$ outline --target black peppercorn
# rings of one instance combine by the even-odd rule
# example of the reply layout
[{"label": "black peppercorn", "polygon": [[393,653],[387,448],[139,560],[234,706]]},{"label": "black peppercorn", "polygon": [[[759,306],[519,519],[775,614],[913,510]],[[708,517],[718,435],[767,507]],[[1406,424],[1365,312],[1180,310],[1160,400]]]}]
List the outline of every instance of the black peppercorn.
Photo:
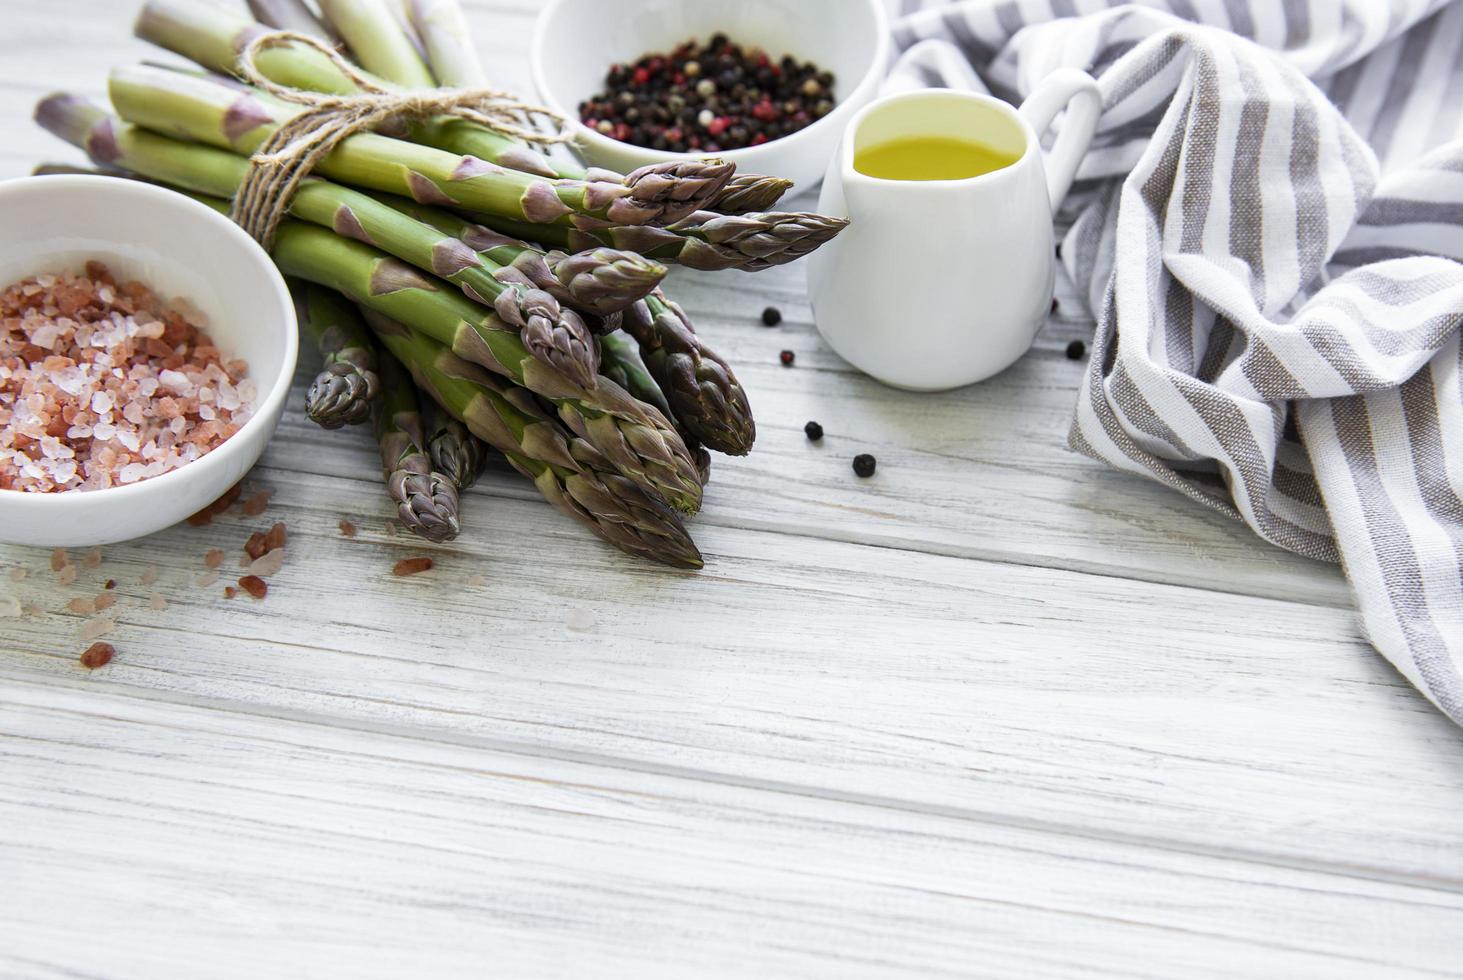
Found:
[{"label": "black peppercorn", "polygon": [[817,421],[810,421],[805,424],[804,429],[807,438],[812,441],[818,441],[822,439],[824,434],[823,428]]},{"label": "black peppercorn", "polygon": [[870,454],[859,454],[853,459],[852,466],[856,475],[862,478],[867,478],[874,475],[876,467],[876,460],[874,456]]},{"label": "black peppercorn", "polygon": [[1059,307],[1059,302],[1057,298],[1053,297],[1050,308],[1050,312],[1054,314],[1058,311]]},{"label": "black peppercorn", "polygon": [[790,366],[794,363],[795,357],[795,353],[791,350],[782,350],[779,355],[780,362],[785,366]]},{"label": "black peppercorn", "polygon": [[1083,341],[1079,339],[1071,341],[1067,346],[1065,352],[1067,358],[1071,360],[1079,360],[1085,355],[1086,347]]},{"label": "black peppercorn", "polygon": [[765,326],[774,327],[781,323],[782,317],[781,312],[775,307],[769,306],[762,311],[761,317],[761,321]]}]

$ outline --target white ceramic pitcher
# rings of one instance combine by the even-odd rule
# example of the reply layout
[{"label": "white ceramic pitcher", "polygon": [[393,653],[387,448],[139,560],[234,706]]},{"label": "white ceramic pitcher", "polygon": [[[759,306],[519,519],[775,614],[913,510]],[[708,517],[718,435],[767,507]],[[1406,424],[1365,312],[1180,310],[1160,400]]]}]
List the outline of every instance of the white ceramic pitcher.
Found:
[{"label": "white ceramic pitcher", "polygon": [[[810,257],[809,285],[818,330],[833,349],[860,370],[889,385],[914,390],[945,390],[987,378],[1015,362],[1030,346],[1049,311],[1055,274],[1052,214],[1068,190],[1095,131],[1102,103],[1095,80],[1083,72],[1067,69],[1050,74],[1018,109],[988,95],[950,89],[931,89],[887,95],[862,110],[850,122],[824,180],[819,211],[852,218],[851,227]],[[921,135],[972,139],[1018,159],[1005,168],[962,180],[910,181],[873,178],[855,170],[854,157],[861,148]],[[1044,159],[1038,135],[1070,104],[1058,138]]]}]

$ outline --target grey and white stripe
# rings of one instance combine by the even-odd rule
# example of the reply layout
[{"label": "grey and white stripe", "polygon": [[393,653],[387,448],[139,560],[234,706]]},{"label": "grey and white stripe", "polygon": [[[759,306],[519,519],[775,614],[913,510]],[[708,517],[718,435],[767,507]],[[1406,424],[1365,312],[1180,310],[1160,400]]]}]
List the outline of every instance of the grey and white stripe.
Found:
[{"label": "grey and white stripe", "polygon": [[[1096,326],[1091,360],[1070,431],[1073,447],[1116,467],[1157,480],[1247,524],[1267,540],[1313,558],[1342,562],[1355,591],[1364,628],[1375,647],[1452,719],[1463,725],[1463,205],[1463,0],[900,0],[894,37],[902,49],[934,37],[958,45],[991,91],[1017,100],[1057,67],[1076,67],[1097,75],[1104,95],[1103,121],[1063,214],[1071,218],[1062,261],[1093,309]],[[917,72],[913,57],[895,70]]]}]

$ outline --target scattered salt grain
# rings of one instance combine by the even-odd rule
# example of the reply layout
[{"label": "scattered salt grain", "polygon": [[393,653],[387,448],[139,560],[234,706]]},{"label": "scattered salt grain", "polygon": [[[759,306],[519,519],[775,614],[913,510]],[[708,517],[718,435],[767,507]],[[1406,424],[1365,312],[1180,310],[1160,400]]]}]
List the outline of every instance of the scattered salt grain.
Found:
[{"label": "scattered salt grain", "polygon": [[238,585],[250,594],[254,599],[263,599],[268,591],[268,585],[259,577],[252,575],[246,575],[238,580]]},{"label": "scattered salt grain", "polygon": [[50,561],[52,571],[59,571],[70,563],[69,555],[65,548],[57,548],[52,553]]},{"label": "scattered salt grain", "polygon": [[398,561],[393,568],[393,576],[404,577],[415,575],[430,570],[434,563],[432,558],[423,556],[405,559]]},{"label": "scattered salt grain", "polygon": [[154,611],[164,611],[167,607],[167,602],[160,593],[152,593],[149,603],[149,608]]},{"label": "scattered salt grain", "polygon": [[233,586],[226,586],[223,591],[224,598],[231,599],[237,595],[237,589]]},{"label": "scattered salt grain", "polygon": [[79,634],[81,642],[88,643],[98,639],[108,633],[116,627],[115,618],[99,616],[87,621],[83,626]]},{"label": "scattered salt grain", "polygon": [[595,614],[591,610],[579,608],[568,610],[565,619],[565,623],[568,629],[579,632],[588,631],[594,627],[597,621]]},{"label": "scattered salt grain", "polygon": [[220,573],[216,570],[209,570],[202,575],[197,581],[198,587],[207,587],[216,583],[220,577]]},{"label": "scattered salt grain", "polygon": [[74,614],[88,616],[93,614],[96,610],[93,600],[85,598],[73,598],[67,604],[67,609]]},{"label": "scattered salt grain", "polygon": [[103,611],[115,604],[116,598],[113,593],[103,592],[96,597],[93,601],[93,605],[97,611]]},{"label": "scattered salt grain", "polygon": [[206,552],[204,560],[205,564],[208,568],[219,568],[225,557],[224,551],[218,548],[214,548]]},{"label": "scattered salt grain", "polygon": [[474,588],[480,588],[486,585],[486,580],[481,574],[473,574],[466,579],[465,583],[467,587]]},{"label": "scattered salt grain", "polygon": [[103,556],[100,548],[94,548],[87,553],[82,562],[83,567],[90,569],[96,568],[101,564]]},{"label": "scattered salt grain", "polygon": [[78,573],[75,565],[67,565],[58,572],[56,579],[58,584],[62,586],[68,586],[72,584],[76,581]]},{"label": "scattered salt grain", "polygon": [[244,501],[241,509],[246,516],[258,516],[264,513],[272,497],[273,491],[265,489],[257,492]]},{"label": "scattered salt grain", "polygon": [[355,537],[357,530],[356,526],[349,520],[341,519],[338,523],[340,533],[343,537],[350,538]]},{"label": "scattered salt grain", "polygon": [[249,574],[266,578],[275,574],[281,570],[285,557],[285,550],[280,548],[272,550],[251,562],[248,568]]},{"label": "scattered salt grain", "polygon": [[103,642],[96,642],[86,649],[80,656],[79,661],[81,665],[89,670],[97,669],[109,663],[115,655],[115,649],[111,644]]},{"label": "scattered salt grain", "polygon": [[158,577],[158,571],[156,567],[150,565],[145,568],[140,577],[140,584],[144,586],[149,586],[156,582]]}]

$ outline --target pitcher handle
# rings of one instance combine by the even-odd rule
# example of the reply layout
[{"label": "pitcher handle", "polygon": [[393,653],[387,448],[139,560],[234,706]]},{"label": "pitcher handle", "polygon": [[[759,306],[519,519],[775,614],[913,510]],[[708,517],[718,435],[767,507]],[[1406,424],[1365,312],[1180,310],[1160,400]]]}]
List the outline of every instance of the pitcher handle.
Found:
[{"label": "pitcher handle", "polygon": [[1052,212],[1056,212],[1070,188],[1079,165],[1094,136],[1102,108],[1102,98],[1096,81],[1084,72],[1071,68],[1058,70],[1047,76],[1021,105],[1019,111],[1039,137],[1046,131],[1060,111],[1065,107],[1069,110],[1057,140],[1046,158],[1045,169]]}]

